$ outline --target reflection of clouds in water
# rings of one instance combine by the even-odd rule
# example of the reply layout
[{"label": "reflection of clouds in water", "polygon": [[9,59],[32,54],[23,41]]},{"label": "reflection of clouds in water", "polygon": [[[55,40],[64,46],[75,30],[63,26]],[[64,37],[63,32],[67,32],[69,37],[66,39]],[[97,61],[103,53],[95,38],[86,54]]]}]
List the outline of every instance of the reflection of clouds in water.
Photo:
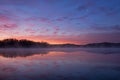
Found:
[{"label": "reflection of clouds in water", "polygon": [[[112,56],[101,54],[92,54],[92,52],[95,53],[98,51],[98,53],[102,53],[100,51],[111,50],[107,49],[94,49],[94,51],[92,47],[92,49],[87,48],[83,49],[79,48],[58,48],[52,49],[48,48],[46,49],[18,49],[0,50],[0,80],[101,80],[101,77],[103,77],[102,80],[109,80],[113,79],[114,80],[118,80],[120,79],[119,62],[120,61],[119,54],[113,54]],[[6,58],[6,55],[10,54],[10,58]],[[41,56],[41,54],[45,54],[45,56]],[[3,54],[6,54],[4,57]],[[11,58],[11,54],[13,55]],[[17,58],[13,58],[13,56],[15,57]]]}]

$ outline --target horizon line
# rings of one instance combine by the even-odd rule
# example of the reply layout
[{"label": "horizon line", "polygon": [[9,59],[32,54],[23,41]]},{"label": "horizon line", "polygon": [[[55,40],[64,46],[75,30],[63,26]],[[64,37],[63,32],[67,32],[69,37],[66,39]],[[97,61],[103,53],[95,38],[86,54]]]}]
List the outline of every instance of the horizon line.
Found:
[{"label": "horizon line", "polygon": [[4,38],[6,39],[1,39],[0,41],[3,41],[8,39],[8,40],[12,39],[15,40],[19,40],[17,41],[21,40],[25,40],[35,42],[40,42],[38,43],[45,42],[51,45],[58,45],[67,44],[80,45],[85,45],[90,44],[103,43],[120,43],[120,42],[114,42],[106,41],[98,42],[94,42],[83,44],[70,43],[63,43],[53,44],[52,42],[52,44],[46,41],[36,41],[28,39],[24,39],[26,38],[22,39],[10,38]]}]

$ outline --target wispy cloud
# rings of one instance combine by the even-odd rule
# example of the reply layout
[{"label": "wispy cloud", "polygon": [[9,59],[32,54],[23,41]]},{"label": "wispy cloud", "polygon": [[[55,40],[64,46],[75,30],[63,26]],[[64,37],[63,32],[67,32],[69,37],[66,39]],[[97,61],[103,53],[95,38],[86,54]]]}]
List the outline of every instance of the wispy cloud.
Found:
[{"label": "wispy cloud", "polygon": [[96,24],[93,25],[89,27],[91,30],[101,31],[105,31],[107,32],[110,31],[108,32],[112,31],[116,31],[114,32],[119,31],[120,31],[120,25],[112,25],[108,26]]},{"label": "wispy cloud", "polygon": [[105,13],[105,15],[110,16],[115,15],[119,13],[120,13],[120,8],[118,9],[105,6],[102,6],[97,9],[102,13]]},{"label": "wispy cloud", "polygon": [[87,2],[83,4],[78,6],[77,9],[80,11],[86,10],[94,6],[95,4],[95,2],[91,1],[87,1]]}]

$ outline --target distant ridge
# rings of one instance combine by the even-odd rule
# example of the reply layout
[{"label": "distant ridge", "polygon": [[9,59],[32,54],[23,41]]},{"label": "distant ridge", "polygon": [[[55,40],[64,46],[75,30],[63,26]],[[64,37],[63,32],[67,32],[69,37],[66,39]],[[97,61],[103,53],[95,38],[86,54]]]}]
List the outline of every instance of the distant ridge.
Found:
[{"label": "distant ridge", "polygon": [[0,43],[0,48],[43,48],[58,47],[62,47],[60,48],[64,47],[62,48],[69,47],[93,47],[91,48],[98,47],[120,47],[120,43],[114,43],[108,42],[96,43],[92,43],[84,45],[70,44],[55,44],[57,45],[53,44],[50,44],[46,42],[36,42],[24,39],[20,40],[14,39],[3,39],[5,40],[1,40]]},{"label": "distant ridge", "polygon": [[107,42],[103,42],[101,43],[92,43],[84,45],[82,46],[87,47],[120,47],[120,43],[115,43]]}]

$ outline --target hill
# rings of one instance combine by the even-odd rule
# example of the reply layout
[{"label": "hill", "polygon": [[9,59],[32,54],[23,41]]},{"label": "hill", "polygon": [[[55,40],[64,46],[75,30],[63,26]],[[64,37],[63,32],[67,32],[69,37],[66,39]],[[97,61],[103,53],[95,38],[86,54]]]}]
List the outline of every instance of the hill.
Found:
[{"label": "hill", "polygon": [[120,43],[115,43],[107,42],[104,42],[100,43],[94,43],[83,45],[85,47],[120,47]]}]

